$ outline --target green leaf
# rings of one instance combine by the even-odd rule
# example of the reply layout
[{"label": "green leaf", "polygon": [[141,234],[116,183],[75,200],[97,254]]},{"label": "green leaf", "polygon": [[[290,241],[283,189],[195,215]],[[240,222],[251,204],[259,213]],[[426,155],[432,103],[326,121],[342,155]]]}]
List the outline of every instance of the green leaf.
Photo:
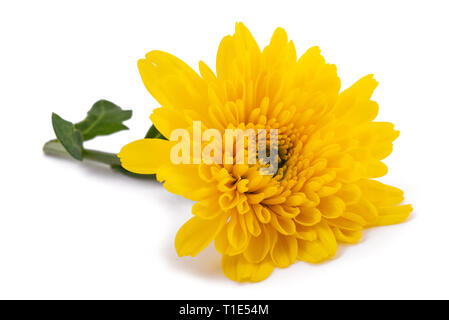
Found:
[{"label": "green leaf", "polygon": [[82,150],[83,152],[83,138],[81,132],[70,122],[65,120],[58,115],[52,112],[52,123],[55,134],[58,139],[67,151],[71,156],[78,160],[83,160]]},{"label": "green leaf", "polygon": [[162,139],[167,140],[158,130],[153,124],[150,128],[145,136],[145,138]]},{"label": "green leaf", "polygon": [[[83,150],[83,142],[91,139],[97,136],[110,134],[127,128],[122,122],[132,117],[132,110],[123,110],[119,107],[111,102],[104,100],[98,100],[89,111],[86,118],[81,122],[74,124],[62,118],[53,112],[52,117],[52,123],[57,138],[68,153],[77,160],[82,160],[85,154],[88,150]],[[54,150],[51,148],[55,144],[46,144],[43,151]]]},{"label": "green leaf", "polygon": [[118,106],[111,102],[106,100],[98,100],[89,111],[87,117],[82,121],[76,124],[75,123],[75,128],[81,131],[84,142],[85,141],[92,139],[97,136],[111,134],[119,131],[128,129],[129,128],[121,123],[131,118],[132,114],[132,110],[123,110]]}]

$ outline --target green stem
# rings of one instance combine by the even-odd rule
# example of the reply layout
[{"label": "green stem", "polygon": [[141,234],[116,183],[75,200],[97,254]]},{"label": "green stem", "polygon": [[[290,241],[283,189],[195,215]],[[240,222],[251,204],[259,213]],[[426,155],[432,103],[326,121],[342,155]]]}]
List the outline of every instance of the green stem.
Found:
[{"label": "green stem", "polygon": [[[116,154],[94,150],[88,149],[83,149],[83,158],[102,163],[110,165],[121,165],[120,161]],[[43,148],[44,153],[50,155],[62,156],[71,157],[69,153],[65,149],[59,141],[55,140],[51,140],[46,143]]]},{"label": "green stem", "polygon": [[120,160],[117,156],[116,154],[110,153],[94,150],[88,149],[84,149],[83,152],[83,158],[102,163],[110,165],[121,166],[121,164]]},{"label": "green stem", "polygon": [[[113,169],[126,175],[138,178],[150,179],[154,179],[155,175],[149,174],[136,174],[128,171],[122,167],[119,159],[116,154],[89,149],[83,149],[83,158],[93,161],[98,162],[109,165]],[[58,140],[50,140],[44,145],[43,149],[44,153],[48,155],[61,156],[65,157],[72,158],[62,145]]]}]

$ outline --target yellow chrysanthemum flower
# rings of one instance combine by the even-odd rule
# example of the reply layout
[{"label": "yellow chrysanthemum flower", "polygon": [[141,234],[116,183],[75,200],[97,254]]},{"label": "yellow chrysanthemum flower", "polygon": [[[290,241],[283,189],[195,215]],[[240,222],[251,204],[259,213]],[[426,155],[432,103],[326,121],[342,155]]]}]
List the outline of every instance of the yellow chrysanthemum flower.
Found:
[{"label": "yellow chrysanthemum flower", "polygon": [[259,165],[231,164],[175,164],[170,161],[170,152],[176,141],[156,139],[142,139],[126,145],[119,154],[123,167],[133,172],[144,174],[155,173],[168,191],[181,195],[196,202],[192,209],[193,217],[182,226],[175,239],[175,246],[179,256],[196,255],[214,241],[217,251],[222,254],[222,267],[226,276],[235,281],[260,281],[268,277],[275,267],[285,268],[297,260],[317,263],[333,257],[337,250],[337,242],[354,243],[359,242],[363,228],[402,222],[408,217],[412,209],[411,205],[399,205],[403,199],[403,191],[371,179],[385,175],[388,169],[381,161],[392,152],[392,143],[399,135],[391,123],[373,121],[378,111],[378,104],[369,99],[377,85],[371,74],[362,78],[348,89],[340,93],[340,84],[335,65],[327,64],[321,55],[318,47],[313,47],[297,60],[294,44],[280,27],[274,32],[269,45],[262,50],[244,25],[237,22],[234,35],[223,38],[218,49],[215,74],[204,62],[199,63],[200,76],[183,62],[168,53],[153,51],[137,63],[145,86],[162,107],[154,110],[151,119],[158,130],[166,137],[170,137],[172,130],[183,128],[192,131],[192,121],[202,121],[202,130],[213,128],[223,131],[228,128],[251,128],[278,129],[280,163],[277,172],[271,175],[260,175]]}]

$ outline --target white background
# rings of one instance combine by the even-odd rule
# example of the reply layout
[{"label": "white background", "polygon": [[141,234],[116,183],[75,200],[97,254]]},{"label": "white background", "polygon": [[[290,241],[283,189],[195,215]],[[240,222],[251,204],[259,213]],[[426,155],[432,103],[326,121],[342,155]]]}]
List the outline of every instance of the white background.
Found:
[{"label": "white background", "polygon": [[[449,184],[447,143],[449,74],[448,19],[449,8],[446,1],[306,1],[227,1],[216,2],[118,1],[0,1],[0,106],[1,110],[0,205],[0,298],[93,298],[179,299],[214,298],[228,299],[429,298],[449,298],[448,200]],[[379,119],[393,122],[401,132],[393,153],[387,160],[390,172],[382,181],[402,188],[415,211],[405,224],[368,230],[359,245],[341,247],[335,260],[318,265],[298,263],[286,269],[276,269],[265,282],[254,284],[236,284],[223,276],[220,266],[220,257],[211,246],[195,258],[177,258],[173,244],[177,229],[189,218],[191,202],[167,192],[159,184],[122,176],[103,166],[44,156],[41,149],[44,142],[53,138],[50,117],[52,111],[71,121],[80,121],[96,99],[106,98],[135,113],[127,124],[131,130],[89,141],[86,146],[116,153],[126,143],[144,136],[150,124],[148,117],[157,104],[142,85],[136,62],[153,48],[171,52],[196,69],[200,58],[214,68],[216,51],[222,37],[233,32],[235,21],[244,21],[262,48],[267,44],[275,27],[282,26],[296,44],[298,55],[313,45],[319,45],[328,61],[337,65],[344,89],[365,74],[374,73],[380,84],[373,97],[380,105]]]}]

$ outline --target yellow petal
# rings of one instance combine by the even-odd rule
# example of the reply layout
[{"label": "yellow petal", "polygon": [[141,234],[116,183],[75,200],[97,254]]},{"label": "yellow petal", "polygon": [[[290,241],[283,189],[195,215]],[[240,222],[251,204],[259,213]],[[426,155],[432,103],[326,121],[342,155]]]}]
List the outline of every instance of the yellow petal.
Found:
[{"label": "yellow petal", "polygon": [[222,268],[225,276],[234,281],[241,282],[249,281],[252,282],[258,282],[264,280],[273,272],[274,266],[269,256],[263,261],[259,263],[252,263],[246,260],[243,255],[231,256],[223,255],[222,260]]},{"label": "yellow petal", "polygon": [[336,195],[340,197],[345,203],[347,205],[358,203],[362,195],[362,192],[357,184],[343,184],[341,188],[337,193]]},{"label": "yellow petal", "polygon": [[379,206],[387,206],[397,204],[403,201],[403,191],[399,189],[392,186],[387,185],[375,180],[367,179],[363,179],[358,182],[358,185],[362,191],[364,196],[371,201],[374,205]]},{"label": "yellow petal", "polygon": [[363,221],[369,224],[377,220],[378,214],[376,207],[368,200],[365,198],[361,198],[359,202],[356,204],[354,204],[347,206],[347,211],[355,214],[359,216],[363,219]]},{"label": "yellow petal", "polygon": [[313,207],[301,207],[300,212],[294,219],[296,222],[304,226],[311,226],[316,224],[320,222],[321,220],[321,213],[317,208]]},{"label": "yellow petal", "polygon": [[331,64],[327,64],[320,52],[320,47],[311,47],[298,60],[296,69],[297,69],[295,76],[296,84],[302,91],[313,93],[326,93],[321,97],[327,100],[325,104],[333,105],[337,97],[341,85],[340,80],[337,74],[336,66]]},{"label": "yellow petal", "polygon": [[192,206],[192,214],[199,217],[203,219],[213,219],[217,218],[217,216],[224,213],[221,209],[218,204],[218,198],[216,197],[211,197],[200,201],[196,203]]},{"label": "yellow petal", "polygon": [[236,250],[240,251],[248,245],[249,238],[245,222],[243,217],[238,212],[234,212],[231,217],[227,225],[227,230],[228,240],[231,246],[235,248]]},{"label": "yellow petal", "polygon": [[[267,66],[273,68],[277,66],[282,68],[289,65],[292,69],[296,61],[296,51],[294,46],[292,42],[289,43],[287,34],[284,29],[279,27],[274,32],[271,38],[270,42],[268,46],[264,48],[263,52],[263,56],[266,62]],[[279,64],[283,64],[282,67]]]},{"label": "yellow petal", "polygon": [[271,244],[270,233],[266,230],[267,228],[263,225],[261,226],[262,231],[259,236],[255,237],[251,237],[247,248],[246,249],[243,254],[246,259],[250,262],[254,263],[258,263],[264,260],[270,250]]},{"label": "yellow petal", "polygon": [[349,88],[344,91],[340,94],[335,107],[334,113],[340,121],[354,125],[360,125],[365,122],[373,120],[376,116],[378,111],[378,104],[370,100],[375,88],[377,87],[378,83],[373,77],[373,75],[367,75],[359,80]]},{"label": "yellow petal", "polygon": [[174,129],[185,128],[189,123],[186,118],[184,112],[189,109],[196,110],[202,110],[207,104],[207,86],[200,76],[181,60],[170,54],[160,51],[152,51],[147,54],[145,58],[138,61],[138,67],[143,81],[146,87],[153,97],[159,102],[162,108],[155,109],[151,117],[154,124],[163,135],[168,138]]},{"label": "yellow petal", "polygon": [[317,233],[313,226],[311,227],[307,227],[300,224],[296,224],[296,234],[295,234],[298,239],[306,240],[309,241],[313,241],[317,239]]},{"label": "yellow petal", "polygon": [[328,259],[335,255],[337,251],[337,245],[335,237],[332,231],[326,222],[322,222],[314,227],[317,233],[317,240],[309,241],[298,239],[298,255],[296,259],[312,263],[318,263]]},{"label": "yellow petal", "polygon": [[197,73],[181,60],[174,56],[168,53],[160,51],[152,51],[147,54],[145,58],[138,61],[138,67],[143,81],[146,87],[153,97],[163,106],[182,109],[189,105],[182,102],[181,98],[185,99],[188,101],[194,101],[200,99],[204,95],[206,88],[205,84]]},{"label": "yellow petal", "polygon": [[243,217],[239,214],[230,210],[227,214],[228,218],[232,211],[231,217],[227,223],[218,234],[215,240],[214,244],[217,251],[222,254],[232,256],[242,253],[247,247],[249,243],[250,237],[248,233],[244,224]]},{"label": "yellow petal", "polygon": [[284,268],[295,262],[298,252],[298,244],[295,236],[285,236],[281,234],[278,234],[277,240],[275,244],[272,248],[271,253],[272,260],[275,265],[281,268]]},{"label": "yellow petal", "polygon": [[233,256],[242,253],[237,250],[236,250],[230,245],[227,234],[227,226],[226,226],[221,229],[221,230],[217,235],[214,241],[214,244],[215,248],[220,254],[225,255]]},{"label": "yellow petal", "polygon": [[266,207],[259,204],[257,204],[253,206],[254,210],[254,212],[256,216],[260,222],[265,224],[270,222],[272,217],[272,215],[271,211],[266,208]]},{"label": "yellow petal", "polygon": [[164,186],[169,192],[181,195],[186,198],[195,201],[199,201],[216,195],[213,183],[202,180],[199,174],[199,165],[189,164],[174,164],[170,162],[160,167],[157,173],[157,180],[161,182],[165,181]]},{"label": "yellow petal", "polygon": [[158,131],[162,133],[165,137],[170,138],[171,134],[173,130],[178,129],[186,128],[191,125],[183,113],[179,111],[166,107],[161,107],[163,108],[158,108],[153,111],[150,117],[151,120],[158,130]]},{"label": "yellow petal", "polygon": [[166,140],[158,139],[140,139],[142,140],[137,140],[128,144],[123,147],[118,155],[122,165],[126,170],[140,174],[155,174],[161,166],[170,162],[170,151],[175,143]]},{"label": "yellow petal", "polygon": [[387,225],[396,224],[405,221],[413,210],[412,206],[408,204],[408,205],[393,206],[393,207],[378,208],[379,216],[377,220],[374,225]]},{"label": "yellow petal", "polygon": [[295,233],[296,229],[295,223],[294,223],[293,219],[282,216],[278,216],[277,214],[272,213],[271,215],[271,219],[270,224],[280,233],[286,235],[292,235]]},{"label": "yellow petal", "polygon": [[332,229],[334,233],[336,240],[340,242],[353,244],[358,242],[361,238],[361,231],[359,231],[347,230],[333,227]]},{"label": "yellow petal", "polygon": [[208,81],[212,81],[216,80],[216,77],[213,71],[202,61],[200,61],[199,64],[199,70],[202,77],[204,79]]},{"label": "yellow petal", "polygon": [[260,50],[256,42],[247,28],[241,23],[236,23],[235,30],[235,34],[232,36],[227,36],[223,38],[219,46],[217,54],[216,63],[217,78],[221,80],[228,80],[237,82],[249,76],[248,81],[251,77],[255,80],[256,76],[256,72],[259,62]]},{"label": "yellow petal", "polygon": [[372,160],[374,161],[365,162],[365,166],[366,172],[365,177],[372,178],[376,178],[381,177],[387,174],[388,170],[387,166],[382,162],[378,160]]},{"label": "yellow petal", "polygon": [[336,218],[342,215],[345,210],[346,206],[343,200],[340,198],[336,196],[330,196],[328,197],[322,198],[318,207],[318,208],[323,216],[323,217],[328,218]]},{"label": "yellow petal", "polygon": [[[345,212],[344,214],[345,216],[340,217],[333,219],[326,219],[327,223],[332,226],[347,230],[358,231],[362,230],[365,225],[366,225],[365,221],[357,221],[358,216],[354,214],[349,212]],[[349,218],[353,218],[354,219],[349,219]]]},{"label": "yellow petal", "polygon": [[175,247],[177,252],[180,257],[189,255],[194,256],[207,247],[215,238],[225,224],[227,219],[227,215],[222,215],[215,219],[209,220],[202,219],[198,217],[193,217],[182,226],[178,231],[175,240]]},{"label": "yellow petal", "polygon": [[262,231],[262,230],[261,226],[256,218],[255,214],[252,207],[250,207],[250,211],[245,214],[244,216],[246,225],[249,233],[255,237],[258,237]]},{"label": "yellow petal", "polygon": [[356,138],[360,141],[360,147],[368,151],[370,156],[378,160],[384,159],[386,157],[392,152],[392,143],[399,135],[399,131],[395,130],[393,123],[383,122],[370,122],[362,127],[356,134]]}]

